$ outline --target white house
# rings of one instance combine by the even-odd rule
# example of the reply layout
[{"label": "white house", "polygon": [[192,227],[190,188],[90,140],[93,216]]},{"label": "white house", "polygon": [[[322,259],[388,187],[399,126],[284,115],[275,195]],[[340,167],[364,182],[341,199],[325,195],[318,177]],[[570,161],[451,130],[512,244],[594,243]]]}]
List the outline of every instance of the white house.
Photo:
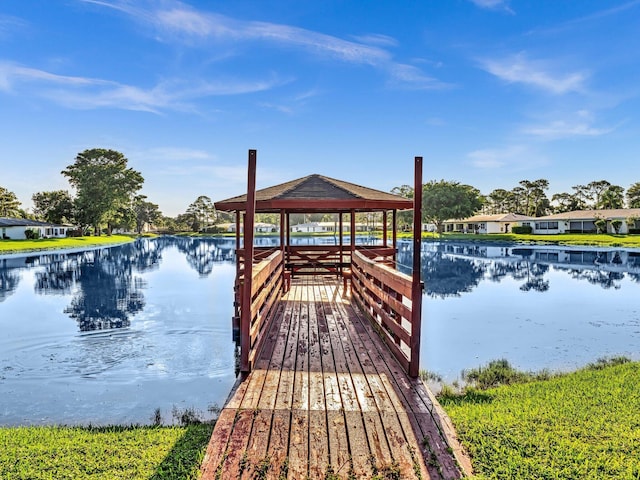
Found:
[{"label": "white house", "polygon": [[511,233],[514,226],[533,226],[534,217],[511,213],[505,214],[477,215],[463,219],[450,219],[443,222],[445,232],[472,233],[486,234],[499,233]]},{"label": "white house", "polygon": [[[296,233],[322,233],[333,232],[338,233],[340,227],[338,221],[332,221],[330,222],[311,222],[303,223],[291,226],[291,232]],[[368,231],[368,225],[365,223],[355,223],[355,232],[364,232]],[[350,232],[350,222],[343,222],[343,232]]]},{"label": "white house", "polygon": [[533,233],[538,234],[583,233],[597,233],[596,221],[601,219],[606,221],[606,229],[607,233],[617,233],[614,224],[619,222],[618,234],[627,234],[630,230],[634,231],[640,229],[640,208],[633,208],[629,209],[613,209],[583,210],[560,213],[536,218],[532,221]]},{"label": "white house", "polygon": [[[254,225],[254,233],[268,233],[279,232],[279,226],[274,224],[257,222]],[[232,233],[236,231],[236,223],[224,223],[215,225],[215,226],[228,232],[232,232]],[[240,226],[241,232],[243,231],[243,225]]]},{"label": "white house", "polygon": [[37,232],[40,238],[65,238],[68,230],[73,227],[58,225],[45,222],[27,219],[7,218],[0,218],[0,237],[3,239],[27,239],[26,230]]},{"label": "white house", "polygon": [[303,223],[291,226],[291,232],[298,233],[313,233],[336,232],[339,230],[339,224],[336,222],[310,222],[306,223]]}]

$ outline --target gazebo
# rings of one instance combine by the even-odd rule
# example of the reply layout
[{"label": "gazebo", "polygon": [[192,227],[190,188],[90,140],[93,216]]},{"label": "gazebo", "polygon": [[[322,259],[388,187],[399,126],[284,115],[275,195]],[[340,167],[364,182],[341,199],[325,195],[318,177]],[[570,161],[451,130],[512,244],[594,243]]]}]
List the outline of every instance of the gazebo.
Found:
[{"label": "gazebo", "polygon": [[[395,270],[397,246],[397,210],[414,209],[414,252],[420,252],[422,179],[422,157],[415,157],[415,198],[411,199],[321,175],[315,174],[263,189],[255,191],[256,150],[249,150],[247,193],[214,203],[217,210],[235,212],[236,232],[236,268],[234,328],[239,332],[240,348],[240,371],[250,372],[253,357],[263,341],[264,325],[268,322],[279,295],[288,291],[292,277],[300,275],[334,275],[343,280],[345,295],[349,281],[356,287],[354,298],[375,317],[390,317],[377,322],[388,332],[400,353],[402,338],[411,352],[404,355],[409,358],[406,366],[413,376],[417,375],[421,308],[420,255],[414,255],[413,275],[409,300],[413,306],[407,320],[412,326],[409,338],[401,332],[403,314],[401,305],[391,308],[396,303],[402,304],[402,294],[377,279],[372,280],[371,266]],[[290,215],[297,213],[338,214],[338,245],[292,245]],[[362,212],[381,212],[383,217],[382,246],[356,245],[355,214]],[[254,217],[256,213],[280,213],[280,245],[276,247],[254,247]],[[344,216],[350,220],[349,243],[344,245]],[[392,237],[390,246],[386,228],[390,212],[392,219]],[[375,285],[370,289],[364,281],[367,277]],[[382,278],[392,278],[383,271]],[[369,303],[381,303],[381,307]]]}]

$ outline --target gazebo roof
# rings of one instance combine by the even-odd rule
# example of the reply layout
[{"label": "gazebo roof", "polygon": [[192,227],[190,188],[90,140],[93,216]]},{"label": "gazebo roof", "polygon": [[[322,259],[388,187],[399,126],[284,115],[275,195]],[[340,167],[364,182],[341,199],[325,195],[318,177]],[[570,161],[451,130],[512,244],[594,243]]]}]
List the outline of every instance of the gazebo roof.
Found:
[{"label": "gazebo roof", "polygon": [[[320,175],[314,174],[281,184],[255,191],[256,213],[275,212],[282,210],[290,212],[321,212],[325,213],[351,211],[405,210],[413,208],[413,200],[389,193]],[[246,211],[247,194],[215,202],[215,209],[223,211]]]}]

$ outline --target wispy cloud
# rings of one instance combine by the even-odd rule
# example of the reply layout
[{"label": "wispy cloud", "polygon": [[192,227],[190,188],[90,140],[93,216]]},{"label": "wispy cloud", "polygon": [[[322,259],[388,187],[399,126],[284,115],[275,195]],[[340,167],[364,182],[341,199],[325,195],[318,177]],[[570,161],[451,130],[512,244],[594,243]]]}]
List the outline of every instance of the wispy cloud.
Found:
[{"label": "wispy cloud", "polygon": [[[483,149],[472,151],[466,155],[471,161],[471,165],[480,169],[495,169],[507,166],[518,166],[528,162],[533,158],[531,153],[527,147],[523,145],[513,145],[502,148],[492,149]],[[540,163],[537,159],[535,163]]]},{"label": "wispy cloud", "polygon": [[585,110],[581,110],[572,115],[570,119],[553,120],[542,124],[528,126],[522,129],[522,133],[537,137],[543,140],[552,140],[575,137],[595,137],[605,135],[612,132],[615,128],[599,128],[594,126],[595,120],[592,113]]},{"label": "wispy cloud", "polygon": [[119,83],[114,81],[76,76],[60,75],[8,62],[0,62],[0,91],[11,92],[35,86],[29,90],[34,94],[70,108],[80,109],[111,108],[159,113],[164,110],[181,110],[186,111],[195,109],[191,102],[199,98],[214,96],[234,95],[268,90],[285,82],[274,77],[265,80],[249,81],[239,81],[233,78],[226,81],[188,83],[179,80],[165,81],[149,88],[144,88]]},{"label": "wispy cloud", "polygon": [[521,53],[505,59],[493,59],[480,61],[482,68],[495,76],[509,83],[520,83],[541,89],[550,93],[559,95],[571,92],[584,92],[587,73],[581,72],[558,73],[551,62],[531,60]]},{"label": "wispy cloud", "polygon": [[509,0],[469,0],[474,4],[479,7],[484,9],[497,10],[502,10],[509,13],[514,14],[515,12],[511,9],[509,4]]},{"label": "wispy cloud", "polygon": [[27,25],[26,22],[19,18],[13,16],[0,14],[0,38],[7,36],[16,30],[23,28]]},{"label": "wispy cloud", "polygon": [[211,46],[211,42],[259,42],[263,45],[277,45],[287,48],[301,50],[314,56],[331,58],[346,63],[366,65],[385,71],[397,82],[402,82],[421,89],[441,88],[443,83],[421,72],[418,68],[397,62],[385,47],[397,45],[397,41],[389,36],[373,34],[362,37],[355,37],[356,41],[347,40],[334,36],[290,25],[265,22],[240,20],[212,12],[202,12],[180,2],[171,0],[159,4],[142,2],[134,4],[121,0],[78,0],[83,2],[108,7],[127,14],[153,29],[158,38],[168,37],[172,40],[180,40],[191,45]]}]

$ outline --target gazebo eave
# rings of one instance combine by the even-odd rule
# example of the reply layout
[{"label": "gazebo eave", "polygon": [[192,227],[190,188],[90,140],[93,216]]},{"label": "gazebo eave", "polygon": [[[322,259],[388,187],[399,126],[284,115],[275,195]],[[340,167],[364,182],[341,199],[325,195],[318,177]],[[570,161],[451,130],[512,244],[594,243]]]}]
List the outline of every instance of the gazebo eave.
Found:
[{"label": "gazebo eave", "polygon": [[[353,211],[358,212],[386,211],[391,210],[407,210],[413,208],[413,203],[411,199],[394,201],[384,200],[358,199],[287,199],[285,200],[273,199],[268,200],[256,201],[255,212],[260,213],[284,212],[289,213],[336,213]],[[246,202],[242,201],[240,202],[220,202],[215,204],[216,209],[222,211],[246,211]]]}]

